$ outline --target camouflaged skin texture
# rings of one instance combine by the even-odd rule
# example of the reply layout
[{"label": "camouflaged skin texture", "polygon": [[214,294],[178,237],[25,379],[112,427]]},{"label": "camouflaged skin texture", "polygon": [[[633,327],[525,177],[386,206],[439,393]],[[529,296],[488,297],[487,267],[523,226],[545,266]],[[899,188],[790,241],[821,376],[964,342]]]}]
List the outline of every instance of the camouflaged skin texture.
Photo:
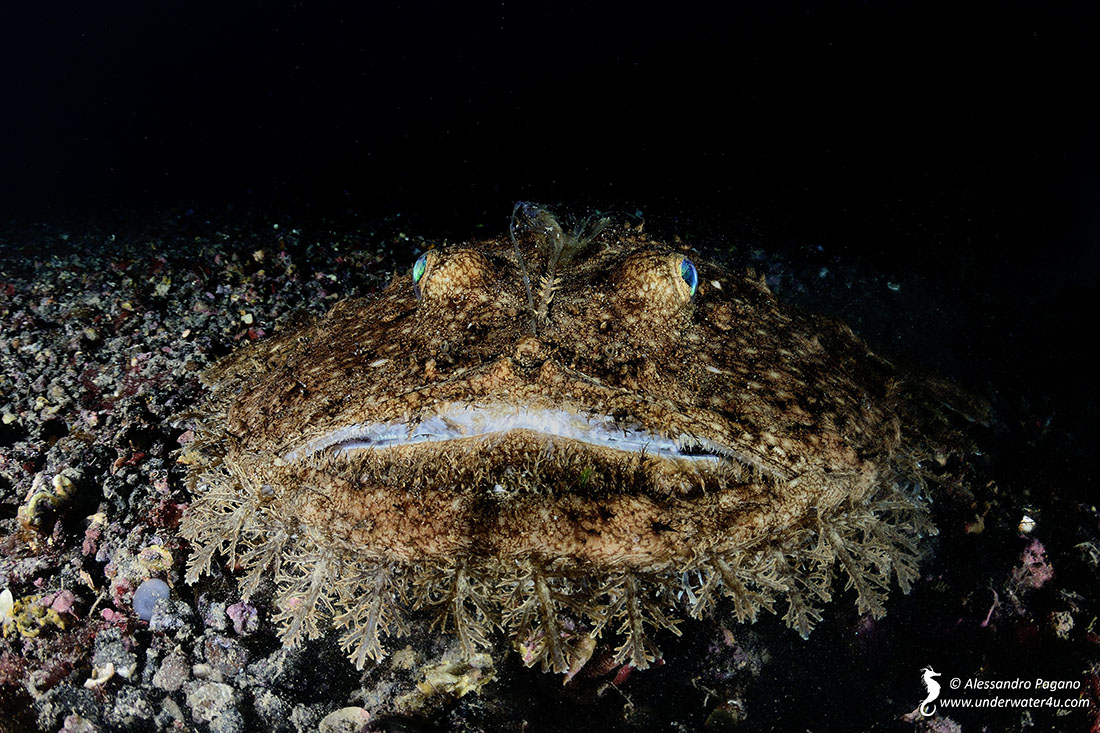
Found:
[{"label": "camouflaged skin texture", "polygon": [[[211,393],[187,456],[195,498],[182,531],[195,544],[188,577],[193,583],[219,553],[242,567],[245,596],[272,574],[278,583],[278,616],[286,644],[319,634],[330,617],[344,632],[343,642],[357,666],[383,658],[385,636],[407,633],[409,613],[434,607],[470,654],[487,645],[497,627],[510,633],[525,662],[563,673],[584,663],[600,633],[611,625],[619,660],[642,668],[661,656],[652,632],[717,609],[744,622],[778,606],[789,626],[808,635],[840,569],[861,611],[880,615],[893,582],[907,590],[917,575],[918,537],[932,531],[919,498],[926,489],[920,462],[943,456],[956,441],[950,411],[939,402],[947,387],[901,374],[842,324],[783,306],[759,279],[702,262],[688,249],[652,240],[638,228],[589,226],[566,233],[546,209],[520,204],[509,236],[432,250],[375,298],[345,300],[319,319],[231,354],[203,374]],[[667,440],[674,452],[620,448],[607,436],[618,431]],[[559,421],[605,428],[598,438],[568,437],[537,424],[551,414]],[[421,432],[437,424],[455,433],[422,442],[380,441],[356,436]]]}]

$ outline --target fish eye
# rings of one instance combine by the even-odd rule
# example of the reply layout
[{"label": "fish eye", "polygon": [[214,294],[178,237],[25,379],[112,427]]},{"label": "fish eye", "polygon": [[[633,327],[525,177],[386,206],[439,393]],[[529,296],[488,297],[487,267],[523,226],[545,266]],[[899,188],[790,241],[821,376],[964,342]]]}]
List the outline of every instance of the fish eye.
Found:
[{"label": "fish eye", "polygon": [[412,277],[414,285],[418,285],[426,270],[428,253],[424,252],[415,262],[412,269]]},{"label": "fish eye", "polygon": [[692,297],[695,295],[698,284],[698,274],[695,265],[689,259],[685,258],[680,262],[680,274],[682,278],[688,286]]}]

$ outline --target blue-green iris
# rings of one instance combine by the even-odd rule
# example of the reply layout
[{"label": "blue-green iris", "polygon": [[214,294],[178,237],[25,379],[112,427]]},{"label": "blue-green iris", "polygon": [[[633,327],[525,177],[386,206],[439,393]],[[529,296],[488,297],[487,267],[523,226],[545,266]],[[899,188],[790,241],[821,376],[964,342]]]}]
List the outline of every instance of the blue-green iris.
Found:
[{"label": "blue-green iris", "polygon": [[684,258],[680,265],[680,272],[681,276],[690,289],[690,293],[692,297],[695,295],[698,284],[698,274],[695,266],[689,259]]},{"label": "blue-green iris", "polygon": [[414,285],[419,283],[426,270],[426,263],[427,253],[423,253],[416,261],[412,269],[412,277]]}]

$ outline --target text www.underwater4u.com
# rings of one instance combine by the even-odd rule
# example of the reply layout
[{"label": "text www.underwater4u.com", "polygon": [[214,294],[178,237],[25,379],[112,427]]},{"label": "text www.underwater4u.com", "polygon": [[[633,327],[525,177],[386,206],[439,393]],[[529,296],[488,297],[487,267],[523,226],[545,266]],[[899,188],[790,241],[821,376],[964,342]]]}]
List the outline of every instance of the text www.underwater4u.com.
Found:
[{"label": "text www.underwater4u.com", "polygon": [[975,709],[986,708],[1054,708],[1071,709],[1088,707],[1090,702],[1088,698],[1073,698],[1037,697],[1007,698],[995,696],[983,698],[943,698],[938,701],[939,708],[971,708]]},{"label": "text www.underwater4u.com", "polygon": [[[1082,697],[1033,696],[1005,697],[995,695],[986,697],[952,697],[942,698],[937,702],[941,708],[967,708],[971,709],[992,708],[1053,708],[1074,709],[1090,707],[1090,700]],[[1018,678],[1010,680],[985,680],[973,678],[966,679],[952,678],[948,686],[955,691],[972,691],[976,692],[995,691],[1045,691],[1049,692],[1070,691],[1079,691],[1081,687],[1080,680],[1047,680],[1040,678],[1032,680]]]}]

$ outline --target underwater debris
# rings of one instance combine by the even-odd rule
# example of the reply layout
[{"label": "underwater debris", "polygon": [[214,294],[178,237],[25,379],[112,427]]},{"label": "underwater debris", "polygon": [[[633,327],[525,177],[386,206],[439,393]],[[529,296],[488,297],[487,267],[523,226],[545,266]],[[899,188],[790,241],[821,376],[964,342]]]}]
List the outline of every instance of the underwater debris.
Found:
[{"label": "underwater debris", "polygon": [[88,689],[92,689],[103,686],[115,676],[116,671],[113,663],[108,662],[103,668],[93,667],[92,674],[84,683],[84,687]]},{"label": "underwater debris", "polygon": [[492,658],[488,654],[480,653],[460,661],[446,660],[428,666],[423,670],[422,679],[416,686],[423,696],[441,696],[457,698],[462,697],[472,692],[476,693],[486,684],[494,678]]},{"label": "underwater debris", "polygon": [[53,476],[47,485],[44,472],[36,475],[24,502],[17,511],[17,515],[24,527],[38,530],[42,525],[43,517],[49,512],[55,511],[72,498],[76,491],[76,483],[80,478],[79,472],[69,469]]},{"label": "underwater debris", "polygon": [[46,628],[53,627],[62,630],[67,629],[74,618],[72,608],[76,599],[71,591],[63,590],[47,594],[36,594],[14,600],[10,590],[6,589],[0,595],[0,614],[3,618],[3,634],[6,638],[11,631],[17,632],[24,638],[38,637]]}]

